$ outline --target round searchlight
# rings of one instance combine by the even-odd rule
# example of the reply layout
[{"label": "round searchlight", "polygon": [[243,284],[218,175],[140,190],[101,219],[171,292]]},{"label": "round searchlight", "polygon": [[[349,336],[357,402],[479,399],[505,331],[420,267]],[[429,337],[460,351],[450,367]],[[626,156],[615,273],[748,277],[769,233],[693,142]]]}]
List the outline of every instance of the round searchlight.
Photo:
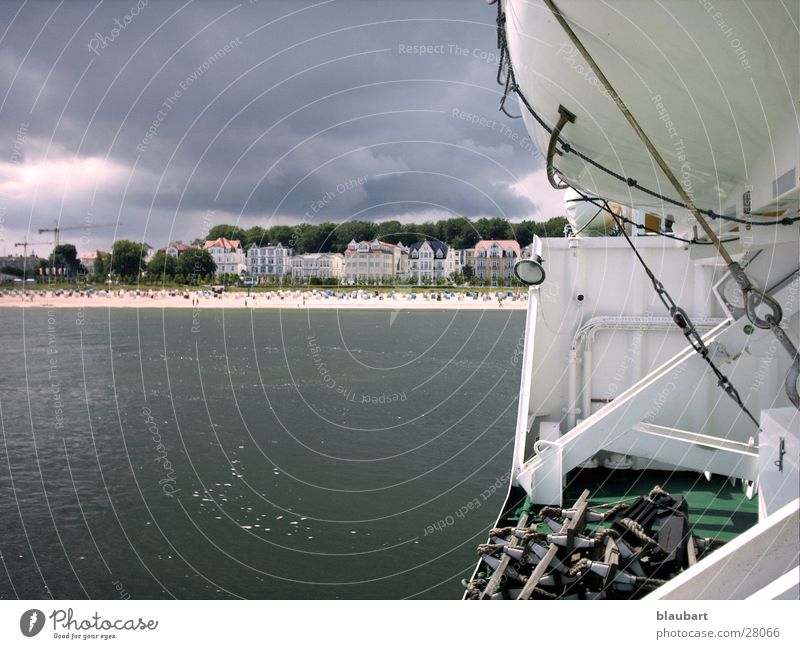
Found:
[{"label": "round searchlight", "polygon": [[531,286],[535,286],[541,284],[545,279],[546,274],[542,264],[542,258],[538,255],[533,255],[532,258],[519,260],[515,265],[514,272],[518,279],[524,284]]}]

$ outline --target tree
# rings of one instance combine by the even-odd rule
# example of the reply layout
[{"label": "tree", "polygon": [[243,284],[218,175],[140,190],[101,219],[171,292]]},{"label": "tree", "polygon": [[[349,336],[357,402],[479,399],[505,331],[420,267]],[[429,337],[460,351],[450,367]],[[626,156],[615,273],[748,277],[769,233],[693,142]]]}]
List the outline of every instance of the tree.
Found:
[{"label": "tree", "polygon": [[265,229],[259,226],[255,226],[248,229],[245,234],[245,241],[241,242],[245,248],[254,243],[258,246],[262,246],[269,242],[265,241],[266,233]]},{"label": "tree", "polygon": [[476,223],[476,227],[482,238],[490,240],[506,240],[511,238],[511,228],[509,222],[505,219],[494,217],[496,218],[481,218]]},{"label": "tree", "polygon": [[51,256],[45,260],[40,260],[39,266],[45,268],[49,267],[64,268],[69,276],[76,276],[80,268],[80,263],[76,247],[72,244],[61,244],[55,247]]},{"label": "tree", "polygon": [[295,228],[284,225],[277,225],[270,228],[266,231],[266,242],[275,244],[279,243],[284,246],[293,246],[295,235]]},{"label": "tree", "polygon": [[322,252],[329,252],[334,242],[334,235],[336,228],[336,224],[330,222],[326,222],[315,226],[309,225],[304,227],[297,238],[296,246],[298,254]]},{"label": "tree", "polygon": [[112,272],[118,276],[136,278],[140,275],[143,265],[145,252],[142,244],[133,241],[125,240],[119,240],[114,242],[112,249],[111,262],[111,266]]},{"label": "tree", "polygon": [[376,235],[379,239],[386,242],[395,244],[399,243],[405,239],[404,234],[404,227],[398,220],[390,220],[379,223],[378,222]]},{"label": "tree", "polygon": [[[170,279],[175,276],[177,269],[177,259],[163,251],[159,251],[147,265],[146,270],[148,278],[157,278],[162,276],[166,279]],[[188,252],[185,254],[191,254]]]},{"label": "tree", "polygon": [[438,222],[440,232],[439,238],[455,249],[459,249],[472,248],[480,240],[480,236],[474,224],[468,219],[464,217],[458,217]]},{"label": "tree", "polygon": [[462,268],[462,273],[464,278],[469,281],[475,276],[474,267],[470,264],[465,264]]},{"label": "tree", "polygon": [[196,284],[203,276],[212,275],[216,272],[216,265],[210,253],[204,249],[199,248],[186,250],[177,260],[175,272],[183,275],[187,283]]},{"label": "tree", "polygon": [[247,240],[247,233],[242,227],[226,224],[221,224],[211,227],[206,236],[206,240],[215,240],[222,237],[232,240],[239,240],[243,242]]},{"label": "tree", "polygon": [[338,252],[343,252],[351,240],[360,241],[370,241],[376,238],[378,230],[377,226],[374,222],[360,221],[348,221],[339,225],[335,233],[335,245],[334,249]]},{"label": "tree", "polygon": [[22,269],[18,268],[14,266],[10,266],[6,265],[7,266],[0,267],[0,273],[10,275],[17,277],[23,277],[24,274]]},{"label": "tree", "polygon": [[101,251],[97,250],[93,271],[94,277],[100,278],[104,281],[110,270],[110,260],[107,253],[101,253]]}]

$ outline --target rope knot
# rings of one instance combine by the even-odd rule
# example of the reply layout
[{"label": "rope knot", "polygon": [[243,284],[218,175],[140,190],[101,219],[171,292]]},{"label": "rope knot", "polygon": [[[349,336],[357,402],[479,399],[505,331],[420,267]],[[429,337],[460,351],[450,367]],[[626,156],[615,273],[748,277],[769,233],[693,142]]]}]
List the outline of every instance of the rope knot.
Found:
[{"label": "rope knot", "polygon": [[628,178],[627,177],[626,182],[629,187],[637,187],[638,185],[638,181],[632,178]]}]

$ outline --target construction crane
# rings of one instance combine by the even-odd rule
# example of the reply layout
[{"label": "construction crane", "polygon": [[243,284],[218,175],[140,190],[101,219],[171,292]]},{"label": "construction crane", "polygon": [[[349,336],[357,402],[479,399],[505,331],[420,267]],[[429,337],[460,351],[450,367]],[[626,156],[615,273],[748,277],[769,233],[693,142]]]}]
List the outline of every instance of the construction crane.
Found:
[{"label": "construction crane", "polygon": [[62,227],[56,226],[53,228],[39,228],[37,233],[41,234],[51,232],[54,234],[54,249],[59,246],[60,234],[63,231],[82,230],[116,226],[116,223],[104,223],[102,224],[86,224],[79,226]]},{"label": "construction crane", "polygon": [[[15,242],[13,245],[16,247],[23,247],[23,279],[25,279],[27,275],[27,248],[31,245],[45,243],[49,243],[49,241],[39,241],[31,242],[26,240],[22,242]],[[23,291],[25,291],[25,287],[23,284]]]},{"label": "construction crane", "polygon": [[49,241],[37,241],[31,242],[27,240],[23,242],[17,242],[13,244],[16,248],[17,247],[23,246],[23,258],[27,260],[27,247],[37,244],[49,244]]},{"label": "construction crane", "polygon": [[80,230],[80,231],[97,228],[116,226],[116,223],[108,223],[94,224],[90,223],[77,226],[62,227],[57,225],[52,228],[39,228],[37,233],[41,234],[51,232],[54,234],[53,243],[53,250],[50,256],[50,264],[52,267],[55,263],[55,256],[60,240],[60,233],[63,231],[73,231]]}]

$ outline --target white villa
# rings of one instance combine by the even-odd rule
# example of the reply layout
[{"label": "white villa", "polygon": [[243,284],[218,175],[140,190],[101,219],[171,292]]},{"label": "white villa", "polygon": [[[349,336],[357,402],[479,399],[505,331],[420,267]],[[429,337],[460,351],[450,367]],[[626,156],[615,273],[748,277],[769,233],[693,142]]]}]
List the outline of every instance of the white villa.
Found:
[{"label": "white villa", "polygon": [[255,279],[285,276],[292,273],[292,261],[294,254],[294,249],[290,247],[285,247],[281,244],[260,246],[254,243],[247,249],[247,270],[250,278]]},{"label": "white villa", "polygon": [[247,266],[243,249],[239,240],[228,240],[225,236],[212,241],[206,241],[203,248],[210,253],[216,264],[216,276],[226,273],[231,273],[240,274],[246,270]]},{"label": "white villa", "polygon": [[409,273],[419,283],[441,279],[448,279],[455,271],[455,252],[447,245],[439,241],[432,241],[414,242],[409,248]]},{"label": "white villa", "polygon": [[337,253],[308,253],[292,257],[292,276],[304,278],[316,277],[322,279],[338,279],[342,277],[344,266],[344,255]]},{"label": "white villa", "polygon": [[159,252],[164,252],[168,255],[177,258],[181,256],[186,250],[192,249],[196,249],[196,246],[185,244],[181,242],[176,242],[170,244],[166,247],[159,250]]},{"label": "white villa", "polygon": [[344,277],[349,282],[355,282],[361,280],[384,280],[407,275],[408,269],[408,249],[400,244],[393,244],[376,240],[370,241],[362,241],[357,243],[353,240],[349,243],[345,252]]},{"label": "white villa", "polygon": [[85,268],[87,273],[92,274],[95,272],[95,266],[99,255],[104,259],[108,259],[112,255],[108,252],[102,251],[88,251],[80,254],[80,262]]}]

